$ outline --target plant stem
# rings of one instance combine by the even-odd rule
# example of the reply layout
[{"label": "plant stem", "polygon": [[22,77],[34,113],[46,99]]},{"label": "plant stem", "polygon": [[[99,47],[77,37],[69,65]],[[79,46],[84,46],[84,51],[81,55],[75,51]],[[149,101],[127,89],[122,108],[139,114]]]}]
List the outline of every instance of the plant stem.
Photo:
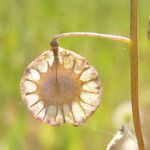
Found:
[{"label": "plant stem", "polygon": [[130,23],[130,37],[131,41],[130,46],[130,52],[131,70],[131,92],[132,110],[134,124],[136,135],[137,140],[138,144],[139,150],[145,150],[144,142],[143,137],[141,126],[140,117],[139,107],[138,96],[138,45],[137,28],[137,14],[138,4],[138,0],[131,0],[131,6]]},{"label": "plant stem", "polygon": [[104,34],[91,32],[72,32],[68,33],[64,33],[57,35],[53,38],[53,41],[56,41],[61,38],[68,37],[77,37],[81,36],[88,37],[96,37],[108,39],[122,42],[130,44],[128,43],[130,43],[130,39],[126,37],[113,35]]}]

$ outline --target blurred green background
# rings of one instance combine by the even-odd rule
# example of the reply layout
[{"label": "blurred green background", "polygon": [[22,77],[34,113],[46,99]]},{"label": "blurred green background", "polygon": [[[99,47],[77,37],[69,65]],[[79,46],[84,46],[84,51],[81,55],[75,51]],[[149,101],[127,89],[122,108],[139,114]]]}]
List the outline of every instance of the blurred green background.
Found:
[{"label": "blurred green background", "polygon": [[[130,100],[130,67],[129,46],[123,43],[102,39],[77,37],[73,38],[66,38],[60,41],[60,45],[65,48],[72,50],[88,59],[91,64],[99,71],[103,89],[102,101],[101,105],[94,115],[83,125],[76,127],[69,125],[65,125],[58,127],[52,127],[35,120],[27,110],[21,99],[20,92],[20,81],[24,70],[26,66],[45,50],[50,49],[49,43],[53,36],[64,32],[83,31],[95,32],[120,35],[129,36],[129,32],[130,0],[71,0],[1,0],[0,3],[0,150],[92,150],[103,150],[112,138],[112,133],[114,133],[122,126],[116,126],[117,120],[114,122],[113,117],[118,118],[114,114],[119,105]],[[145,137],[150,137],[150,120],[149,115],[144,115],[150,113],[150,44],[147,38],[147,26],[150,13],[150,0],[140,0],[139,5],[139,58],[140,62],[139,71],[139,78],[140,82],[139,93],[142,112],[142,119],[145,133],[149,133]],[[125,119],[120,124],[126,123]]]}]

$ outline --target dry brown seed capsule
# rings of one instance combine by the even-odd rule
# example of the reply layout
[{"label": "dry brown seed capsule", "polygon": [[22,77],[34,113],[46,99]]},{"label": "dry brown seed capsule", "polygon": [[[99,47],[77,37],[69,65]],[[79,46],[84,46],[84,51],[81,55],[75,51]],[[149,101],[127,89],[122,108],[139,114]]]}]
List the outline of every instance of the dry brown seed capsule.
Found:
[{"label": "dry brown seed capsule", "polygon": [[100,103],[101,90],[101,85],[98,76],[98,74],[94,67],[89,64],[86,59],[75,53],[64,49],[58,46],[58,55],[55,57],[53,51],[49,50],[43,53],[28,66],[25,71],[23,77],[21,81],[21,89],[22,97],[28,108],[32,113],[34,117],[50,125],[59,125],[65,123],[65,122],[71,124],[76,125],[80,125],[92,115],[96,110]]}]

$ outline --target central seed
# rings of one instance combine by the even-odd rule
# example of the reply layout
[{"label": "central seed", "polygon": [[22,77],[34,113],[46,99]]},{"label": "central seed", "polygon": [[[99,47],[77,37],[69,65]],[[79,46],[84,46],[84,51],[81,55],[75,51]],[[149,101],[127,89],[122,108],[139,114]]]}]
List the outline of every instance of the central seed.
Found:
[{"label": "central seed", "polygon": [[45,104],[49,105],[53,104],[57,105],[61,105],[65,103],[71,104],[73,101],[77,101],[79,96],[80,96],[81,90],[81,83],[79,79],[79,76],[73,73],[73,70],[70,70],[64,69],[62,65],[59,65],[57,68],[57,74],[55,68],[49,69],[50,70],[46,73],[41,75],[41,80],[38,84],[38,91],[39,97]]}]

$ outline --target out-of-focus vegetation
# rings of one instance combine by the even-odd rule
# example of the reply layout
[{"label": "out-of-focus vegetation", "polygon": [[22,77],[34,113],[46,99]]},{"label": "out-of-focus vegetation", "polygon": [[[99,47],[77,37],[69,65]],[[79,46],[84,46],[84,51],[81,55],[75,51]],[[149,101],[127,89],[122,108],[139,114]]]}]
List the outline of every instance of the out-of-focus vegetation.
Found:
[{"label": "out-of-focus vegetation", "polygon": [[[129,27],[130,1],[128,0],[72,0],[54,0],[1,0],[0,5],[0,150],[92,150],[105,149],[107,144],[113,136],[111,133],[115,133],[119,128],[115,126],[114,119],[115,109],[123,102],[130,100],[130,66],[129,49],[128,45],[103,39],[89,38],[67,38],[61,41],[61,46],[68,49],[72,50],[88,59],[91,64],[95,66],[100,74],[103,87],[103,93],[101,105],[94,115],[83,125],[79,127],[74,127],[69,125],[65,125],[58,127],[51,127],[33,119],[33,118],[24,105],[21,99],[20,92],[20,81],[25,67],[42,52],[50,48],[49,43],[52,37],[57,34],[65,32],[80,31],[98,32],[105,33],[129,36]],[[150,136],[150,121],[149,117],[150,105],[150,71],[149,67],[150,61],[150,44],[147,38],[147,30],[148,18],[150,14],[150,0],[140,0],[139,5],[139,58],[140,62],[139,73],[140,84],[139,91],[140,101],[142,108],[142,112],[143,125],[145,133],[145,138]],[[108,133],[103,132],[105,129]]]}]

